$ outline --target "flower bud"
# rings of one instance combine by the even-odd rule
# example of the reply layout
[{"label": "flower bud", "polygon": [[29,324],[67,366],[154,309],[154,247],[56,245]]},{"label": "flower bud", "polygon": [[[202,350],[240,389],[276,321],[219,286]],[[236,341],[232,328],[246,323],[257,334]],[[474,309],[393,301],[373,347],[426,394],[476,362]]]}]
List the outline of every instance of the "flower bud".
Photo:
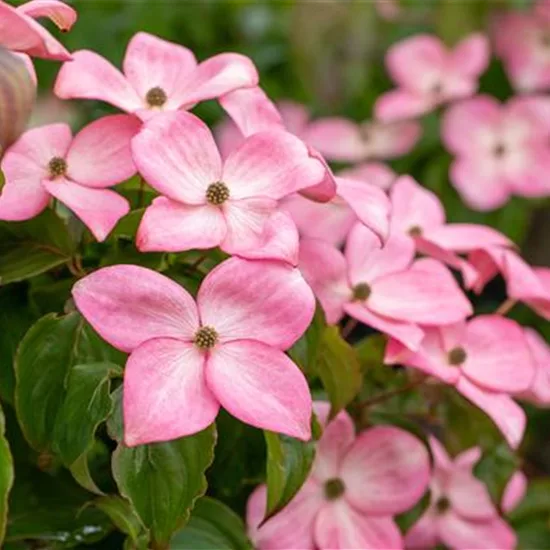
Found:
[{"label": "flower bud", "polygon": [[22,59],[8,50],[0,47],[0,157],[10,144],[14,142],[25,129],[33,108],[36,96],[36,86],[27,67]]}]

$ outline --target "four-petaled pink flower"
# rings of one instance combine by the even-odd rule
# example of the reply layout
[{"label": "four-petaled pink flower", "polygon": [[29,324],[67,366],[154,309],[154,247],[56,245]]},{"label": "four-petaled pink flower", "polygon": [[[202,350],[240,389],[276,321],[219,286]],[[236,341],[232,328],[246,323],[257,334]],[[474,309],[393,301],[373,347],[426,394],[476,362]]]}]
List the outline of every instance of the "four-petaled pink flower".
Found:
[{"label": "four-petaled pink flower", "polygon": [[521,441],[525,428],[526,418],[524,412],[510,396],[525,391],[531,386],[535,373],[535,365],[522,328],[515,321],[496,315],[481,315],[469,321],[446,327],[425,329],[426,334],[419,350],[414,353],[395,340],[390,340],[386,350],[386,363],[410,366],[449,384],[487,414],[499,428],[511,446],[516,448]]},{"label": "four-petaled pink flower", "polygon": [[491,210],[504,205],[512,194],[530,197],[546,196],[550,194],[550,187],[546,175],[550,170],[550,149],[548,145],[548,128],[545,120],[539,117],[529,101],[517,97],[503,105],[490,96],[479,96],[454,105],[448,110],[443,119],[442,138],[446,147],[457,156],[451,167],[450,178],[464,201],[472,208],[478,210]]},{"label": "four-petaled pink flower", "polygon": [[464,39],[452,50],[448,50],[438,37],[427,35],[418,35],[405,40],[391,47],[386,55],[386,65],[389,73],[398,88],[381,95],[375,105],[375,115],[381,120],[389,122],[418,116],[429,112],[443,104],[473,95],[477,90],[479,77],[488,65],[489,57],[489,42],[482,34],[474,34]]},{"label": "four-petaled pink flower", "polygon": [[431,502],[426,512],[407,534],[405,540],[407,548],[422,550],[435,547],[441,542],[454,550],[482,549],[495,550],[512,550],[516,544],[516,536],[513,530],[500,516],[492,501],[485,485],[475,477],[472,470],[481,457],[481,450],[477,447],[472,448],[451,459],[444,448],[434,437],[430,437],[430,445],[434,459],[434,470],[430,486],[431,494]]},{"label": "four-petaled pink flower", "polygon": [[10,50],[34,57],[66,61],[71,59],[71,54],[43,27],[35,21],[35,19],[45,17],[49,19],[59,28],[63,31],[69,31],[77,19],[76,11],[65,3],[55,0],[33,0],[15,8],[0,0],[0,45]]},{"label": "four-petaled pink flower", "polygon": [[471,306],[446,267],[438,261],[428,258],[414,261],[414,244],[410,240],[397,236],[391,236],[383,246],[378,238],[362,224],[356,224],[351,230],[346,244],[345,255],[328,243],[318,240],[301,240],[299,266],[318,299],[329,323],[337,323],[346,314],[395,338],[412,349],[417,349],[425,333],[418,325],[444,325],[462,321],[472,313]]},{"label": "four-petaled pink flower", "polygon": [[[390,550],[403,548],[402,536],[392,516],[408,510],[422,497],[429,481],[430,469],[427,450],[419,440],[403,430],[388,426],[373,427],[356,436],[352,418],[343,410],[327,425],[319,442],[312,472],[300,491],[284,509],[258,528],[265,514],[266,486],[260,486],[251,495],[247,508],[247,522],[250,536],[258,550],[336,550],[363,549]],[[314,407],[323,425],[328,421],[329,404],[315,402]]]},{"label": "four-petaled pink flower", "polygon": [[64,64],[59,73],[54,90],[57,96],[63,99],[76,98],[92,99],[104,101],[130,113],[134,113],[144,120],[159,112],[191,108],[201,101],[216,98],[239,87],[256,85],[258,81],[257,71],[250,59],[240,54],[230,53],[219,54],[198,64],[193,53],[185,47],[168,42],[149,34],[141,32],[135,35],[129,43],[123,63],[124,75],[106,60],[92,51],[82,50],[73,53],[73,61]]},{"label": "four-petaled pink flower", "polygon": [[121,265],[100,269],[76,283],[72,292],[78,309],[104,339],[118,349],[130,353],[125,370],[123,394],[124,440],[130,446],[156,441],[165,441],[196,433],[213,422],[221,406],[245,423],[306,440],[310,438],[311,399],[307,382],[299,369],[284,353],[302,334],[312,320],[315,304],[311,291],[296,269],[279,262],[250,261],[232,257],[213,269],[202,282],[196,302],[184,288],[157,272],[133,265]]},{"label": "four-petaled pink flower", "polygon": [[0,219],[12,221],[26,220],[35,217],[47,207],[50,198],[54,197],[67,206],[90,230],[99,241],[103,241],[116,224],[130,209],[126,199],[108,188],[133,176],[136,170],[132,157],[130,145],[132,137],[139,131],[140,122],[136,117],[125,115],[111,115],[98,120],[85,127],[73,139],[69,126],[65,124],[53,124],[29,130],[7,150],[2,160],[1,167],[5,177],[5,183],[0,196]]},{"label": "four-petaled pink flower", "polygon": [[160,114],[147,123],[132,144],[136,165],[149,184],[165,196],[156,198],[143,217],[137,234],[137,247],[143,251],[182,251],[192,249],[206,249],[219,246],[225,251],[232,254],[256,249],[264,242],[267,223],[276,209],[278,200],[289,194],[318,181],[324,173],[324,165],[309,156],[306,146],[296,136],[280,130],[257,133],[250,137],[223,162],[210,131],[202,121],[189,112]]}]

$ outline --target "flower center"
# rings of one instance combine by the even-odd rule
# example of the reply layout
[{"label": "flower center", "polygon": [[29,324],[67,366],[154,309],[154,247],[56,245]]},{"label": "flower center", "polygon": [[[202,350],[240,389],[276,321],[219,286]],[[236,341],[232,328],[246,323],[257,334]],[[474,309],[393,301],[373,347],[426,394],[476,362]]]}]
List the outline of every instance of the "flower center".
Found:
[{"label": "flower center", "polygon": [[436,502],[435,507],[438,514],[442,514],[446,512],[450,507],[451,503],[447,497],[440,497]]},{"label": "flower center", "polygon": [[343,482],[340,478],[335,478],[327,480],[324,486],[324,491],[326,499],[330,501],[335,500],[339,498],[344,494],[345,490],[345,486]]},{"label": "flower center", "polygon": [[153,87],[147,92],[146,97],[146,101],[150,107],[161,107],[165,104],[168,99],[166,93],[162,88],[158,87]]},{"label": "flower center", "polygon": [[436,96],[440,96],[443,91],[443,86],[441,82],[435,82],[431,88],[431,93]]},{"label": "flower center", "polygon": [[422,229],[420,226],[416,225],[410,228],[409,231],[408,230],[410,236],[415,237],[420,237],[422,234]]},{"label": "flower center", "polygon": [[209,185],[206,192],[206,198],[209,203],[218,206],[222,204],[229,198],[230,194],[229,189],[225,183],[219,181]]},{"label": "flower center", "polygon": [[66,175],[67,167],[67,163],[63,158],[59,157],[53,157],[49,162],[48,166],[49,174],[52,179]]},{"label": "flower center", "polygon": [[550,31],[545,31],[541,33],[540,38],[539,40],[542,47],[546,49],[550,48]]},{"label": "flower center", "polygon": [[505,145],[501,144],[498,144],[494,147],[493,152],[494,157],[499,158],[503,158],[501,157],[505,156],[507,150],[506,149]]},{"label": "flower center", "polygon": [[461,347],[452,348],[448,354],[448,361],[450,365],[457,366],[462,364],[466,361],[467,357],[466,351]]},{"label": "flower center", "polygon": [[353,299],[357,301],[364,301],[368,299],[371,293],[371,287],[366,283],[360,283],[355,285],[353,289]]},{"label": "flower center", "polygon": [[218,340],[218,334],[216,330],[212,327],[208,326],[204,326],[199,329],[195,334],[193,342],[198,348],[203,349],[209,349],[213,348],[216,344]]}]

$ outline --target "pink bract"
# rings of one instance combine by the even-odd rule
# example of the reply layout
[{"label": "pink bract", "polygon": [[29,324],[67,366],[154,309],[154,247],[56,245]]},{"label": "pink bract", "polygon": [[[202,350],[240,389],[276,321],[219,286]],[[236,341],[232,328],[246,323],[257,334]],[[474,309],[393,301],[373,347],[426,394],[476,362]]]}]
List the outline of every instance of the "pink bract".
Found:
[{"label": "pink bract", "polygon": [[73,138],[69,127],[65,124],[53,124],[28,131],[5,152],[1,165],[6,181],[0,196],[0,219],[11,221],[29,220],[45,210],[52,196],[66,205],[91,231],[99,242],[104,240],[116,224],[130,210],[129,201],[108,188],[133,176],[136,171],[130,148],[131,139],[139,131],[140,123],[137,118],[126,115],[111,115],[98,120],[85,127]]},{"label": "pink bract", "polygon": [[133,265],[121,265],[100,269],[81,280],[73,287],[73,296],[78,309],[103,338],[118,349],[130,353],[125,372],[123,398],[125,443],[130,446],[173,439],[199,432],[213,422],[221,405],[244,423],[307,440],[310,436],[311,398],[306,380],[300,370],[284,353],[303,333],[312,320],[315,304],[311,291],[296,269],[280,262],[254,261],[232,258],[219,265],[206,276],[199,290],[196,302],[184,288],[157,272]]},{"label": "pink bract", "polygon": [[251,60],[241,54],[229,53],[219,54],[200,63],[196,61],[194,54],[187,48],[161,39],[141,31],[135,35],[128,45],[123,63],[123,74],[102,57],[92,51],[84,50],[74,52],[72,62],[64,64],[59,73],[54,90],[57,96],[63,99],[79,98],[105,101],[127,112],[135,114],[145,120],[160,112],[192,108],[195,104],[208,99],[213,99],[243,86],[255,86],[258,81],[258,73]]},{"label": "pink bract", "polygon": [[[266,497],[266,486],[259,486],[250,497],[247,508],[247,522],[250,535],[258,550],[287,550],[291,548],[307,550],[346,550],[351,548],[398,549],[403,547],[402,537],[392,516],[407,510],[417,502],[425,491],[429,478],[429,459],[426,449],[419,440],[401,429],[385,426],[371,428],[356,436],[352,420],[344,410],[326,426],[318,445],[315,461],[310,476],[294,499],[279,513],[259,527],[265,513]],[[314,408],[323,424],[327,422],[329,403],[315,403]]]}]

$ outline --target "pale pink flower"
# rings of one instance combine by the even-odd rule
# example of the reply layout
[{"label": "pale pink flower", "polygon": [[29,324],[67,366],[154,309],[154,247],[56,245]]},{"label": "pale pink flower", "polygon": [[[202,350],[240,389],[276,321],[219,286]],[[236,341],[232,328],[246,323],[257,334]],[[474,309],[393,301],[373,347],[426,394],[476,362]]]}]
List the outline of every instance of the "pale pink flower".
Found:
[{"label": "pale pink flower", "polygon": [[389,341],[386,351],[386,363],[410,366],[449,384],[487,414],[501,431],[511,446],[516,448],[521,441],[525,428],[525,414],[512,398],[510,394],[518,394],[530,388],[535,374],[535,365],[522,328],[515,321],[496,315],[480,315],[467,322],[440,328],[425,328],[425,336],[419,351],[413,352],[394,339]]},{"label": "pale pink flower", "polygon": [[351,230],[346,244],[345,255],[328,243],[319,240],[303,239],[300,248],[300,268],[318,298],[329,323],[338,323],[346,314],[397,339],[412,349],[417,349],[425,333],[418,325],[442,325],[456,323],[471,315],[472,307],[445,266],[436,260],[427,258],[414,261],[414,246],[412,242],[399,236],[391,236],[383,246],[378,238],[362,224],[356,224]]},{"label": "pale pink flower", "polygon": [[396,21],[402,13],[402,8],[398,0],[375,0],[375,7],[378,14],[382,19],[389,21]]},{"label": "pale pink flower", "polygon": [[105,101],[129,113],[134,113],[144,120],[162,111],[188,110],[201,101],[215,98],[240,87],[257,85],[258,73],[251,60],[241,54],[229,53],[219,54],[198,64],[191,50],[146,33],[139,32],[129,42],[123,63],[123,74],[103,57],[91,51],[81,50],[73,53],[73,62],[64,64],[59,73],[54,90],[57,96],[63,99],[79,98]]},{"label": "pale pink flower", "polygon": [[140,122],[137,118],[126,115],[111,115],[98,120],[85,127],[73,139],[69,126],[65,124],[53,124],[29,130],[7,150],[0,166],[5,176],[5,183],[0,196],[0,219],[14,221],[31,219],[44,210],[53,196],[64,204],[85,224],[99,241],[103,241],[122,216],[129,212],[129,204],[127,200],[108,188],[129,178],[136,173],[130,147],[131,139],[139,130]]},{"label": "pale pink flower", "polygon": [[476,210],[491,210],[504,205],[513,194],[529,197],[539,197],[550,195],[550,186],[545,175],[550,171],[550,149],[548,145],[548,123],[538,116],[530,104],[521,99],[515,98],[503,105],[491,96],[478,96],[453,106],[447,111],[443,119],[442,138],[446,146],[456,157],[451,167],[450,175],[451,181],[467,205]]},{"label": "pale pink flower", "polygon": [[543,0],[536,3],[531,11],[522,12],[512,11],[499,16],[495,22],[494,29],[495,52],[503,61],[507,73],[514,87],[522,92],[544,91],[550,89],[550,12],[548,0]]},{"label": "pale pink flower", "polygon": [[489,63],[489,46],[487,38],[480,34],[474,34],[462,40],[453,50],[448,50],[439,38],[429,35],[417,35],[396,44],[389,49],[386,58],[386,67],[397,88],[382,95],[375,104],[375,114],[378,119],[389,122],[418,116],[430,112],[440,105],[473,95],[478,90],[478,79]]},{"label": "pale pink flower", "polygon": [[531,385],[526,391],[521,394],[521,398],[541,406],[550,406],[550,347],[543,337],[532,328],[524,328],[526,339],[532,354],[535,365],[535,375]]},{"label": "pale pink flower", "polygon": [[119,265],[101,269],[80,280],[72,290],[77,307],[87,320],[108,343],[130,355],[126,364],[123,389],[124,439],[128,446],[173,439],[199,432],[213,422],[221,406],[245,423],[305,440],[310,439],[311,396],[303,374],[284,352],[300,337],[312,320],[315,304],[311,291],[296,269],[281,262],[249,261],[233,257],[213,269],[205,278],[198,292],[196,302],[184,288],[157,272],[133,265]]},{"label": "pale pink flower", "polygon": [[210,131],[202,121],[189,112],[160,114],[149,121],[132,142],[134,158],[139,171],[151,186],[164,196],[155,199],[143,217],[137,234],[137,247],[143,251],[182,251],[192,249],[206,249],[219,246],[225,251],[232,254],[254,250],[265,243],[267,223],[277,208],[278,200],[318,181],[324,173],[324,165],[310,157],[306,147],[299,139],[287,132],[280,130],[256,133],[248,139],[223,162]]},{"label": "pale pink flower", "polygon": [[[319,442],[312,472],[299,492],[284,509],[259,527],[265,513],[266,501],[266,486],[260,486],[250,496],[247,507],[247,521],[250,537],[258,550],[340,550],[357,549],[390,550],[403,548],[402,536],[392,516],[410,509],[423,495],[429,481],[429,458],[425,447],[419,440],[403,430],[392,426],[379,426],[371,428],[356,436],[352,418],[343,410],[327,425]],[[326,403],[314,403],[315,410],[324,425],[327,421],[330,406]]]},{"label": "pale pink flower", "polygon": [[69,31],[77,19],[77,13],[73,8],[62,2],[55,0],[33,0],[15,8],[0,0],[0,45],[10,50],[34,57],[66,61],[71,59],[71,54],[43,27],[34,20],[43,17],[50,19],[61,31]]},{"label": "pale pink flower", "polygon": [[397,174],[388,165],[378,162],[366,162],[354,166],[341,171],[338,174],[339,176],[366,182],[376,186],[386,191],[388,191],[397,178]]},{"label": "pale pink flower", "polygon": [[525,496],[527,489],[528,482],[527,478],[523,472],[518,470],[510,478],[505,488],[501,501],[501,507],[504,512],[508,513],[514,510],[518,506]]},{"label": "pale pink flower", "polygon": [[434,460],[434,469],[430,486],[431,494],[431,503],[425,513],[407,534],[405,540],[407,548],[424,550],[437,547],[438,542],[453,550],[485,549],[490,550],[512,550],[516,544],[516,535],[510,526],[500,517],[496,508],[492,502],[486,486],[475,477],[472,470],[481,457],[481,451],[479,447],[468,449],[451,460],[443,446],[434,437],[430,437],[430,444]]}]

